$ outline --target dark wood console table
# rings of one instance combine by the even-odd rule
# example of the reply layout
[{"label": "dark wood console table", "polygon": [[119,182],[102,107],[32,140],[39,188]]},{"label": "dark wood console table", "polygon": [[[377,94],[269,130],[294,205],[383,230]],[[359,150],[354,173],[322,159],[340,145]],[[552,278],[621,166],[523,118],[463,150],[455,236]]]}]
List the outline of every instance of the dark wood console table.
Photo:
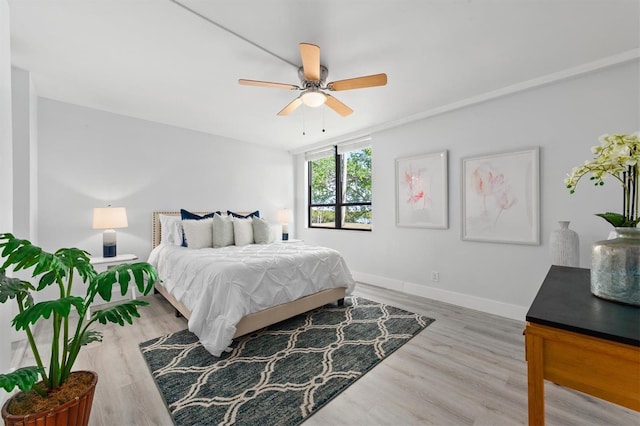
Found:
[{"label": "dark wood console table", "polygon": [[590,271],[586,269],[557,266],[552,266],[526,316],[525,340],[528,375],[528,405],[529,425],[544,425],[545,420],[544,405],[544,379],[559,384],[640,412],[640,308],[603,300],[590,293]]}]

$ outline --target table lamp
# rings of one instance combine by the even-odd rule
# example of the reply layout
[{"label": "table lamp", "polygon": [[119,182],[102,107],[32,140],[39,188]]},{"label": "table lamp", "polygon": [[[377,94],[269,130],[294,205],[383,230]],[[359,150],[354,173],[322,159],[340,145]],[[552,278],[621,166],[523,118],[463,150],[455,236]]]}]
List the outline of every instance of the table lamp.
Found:
[{"label": "table lamp", "polygon": [[93,215],[93,229],[103,229],[103,257],[115,257],[117,252],[116,247],[116,228],[124,228],[128,227],[126,211],[125,207],[113,207],[109,206],[104,208],[94,208]]},{"label": "table lamp", "polygon": [[288,224],[292,217],[291,210],[284,208],[278,211],[277,215],[278,221],[282,226],[282,240],[287,241],[289,237]]}]

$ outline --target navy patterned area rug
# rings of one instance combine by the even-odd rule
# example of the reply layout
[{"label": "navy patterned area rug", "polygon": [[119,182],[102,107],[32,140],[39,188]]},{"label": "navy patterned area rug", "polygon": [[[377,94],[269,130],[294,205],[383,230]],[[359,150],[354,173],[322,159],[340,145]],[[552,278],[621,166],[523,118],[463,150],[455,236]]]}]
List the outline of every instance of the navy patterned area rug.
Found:
[{"label": "navy patterned area rug", "polygon": [[328,305],[234,340],[232,351],[217,358],[208,353],[199,343],[195,335],[186,330],[141,343],[140,348],[176,425],[298,425],[435,320],[400,309],[361,298],[347,297],[344,306]]}]

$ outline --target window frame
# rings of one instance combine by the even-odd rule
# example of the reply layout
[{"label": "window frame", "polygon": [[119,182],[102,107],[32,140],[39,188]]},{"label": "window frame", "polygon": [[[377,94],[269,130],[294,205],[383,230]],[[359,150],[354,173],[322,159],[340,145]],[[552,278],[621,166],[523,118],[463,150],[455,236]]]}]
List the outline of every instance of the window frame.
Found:
[{"label": "window frame", "polygon": [[[325,204],[312,204],[312,162],[316,160],[307,160],[307,178],[308,182],[307,187],[308,196],[307,223],[308,228],[313,229],[326,229],[343,230],[371,232],[373,228],[358,228],[343,226],[342,212],[344,208],[355,206],[367,206],[372,207],[372,202],[347,203],[343,202],[342,178],[343,173],[342,169],[343,155],[338,153],[338,145],[332,147],[335,167],[336,190],[335,191],[335,203]],[[312,209],[318,207],[333,207],[335,212],[335,226],[331,227],[312,225]],[[344,173],[346,173],[346,164],[344,168]]]}]

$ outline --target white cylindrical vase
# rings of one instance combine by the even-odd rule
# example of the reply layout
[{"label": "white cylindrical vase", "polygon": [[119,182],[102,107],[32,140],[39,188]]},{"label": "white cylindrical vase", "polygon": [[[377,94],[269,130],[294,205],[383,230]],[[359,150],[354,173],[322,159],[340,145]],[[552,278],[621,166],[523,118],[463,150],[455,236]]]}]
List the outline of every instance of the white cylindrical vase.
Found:
[{"label": "white cylindrical vase", "polygon": [[560,228],[553,231],[550,236],[551,263],[555,265],[578,267],[579,265],[579,238],[577,233],[569,228],[569,221],[559,221]]}]

